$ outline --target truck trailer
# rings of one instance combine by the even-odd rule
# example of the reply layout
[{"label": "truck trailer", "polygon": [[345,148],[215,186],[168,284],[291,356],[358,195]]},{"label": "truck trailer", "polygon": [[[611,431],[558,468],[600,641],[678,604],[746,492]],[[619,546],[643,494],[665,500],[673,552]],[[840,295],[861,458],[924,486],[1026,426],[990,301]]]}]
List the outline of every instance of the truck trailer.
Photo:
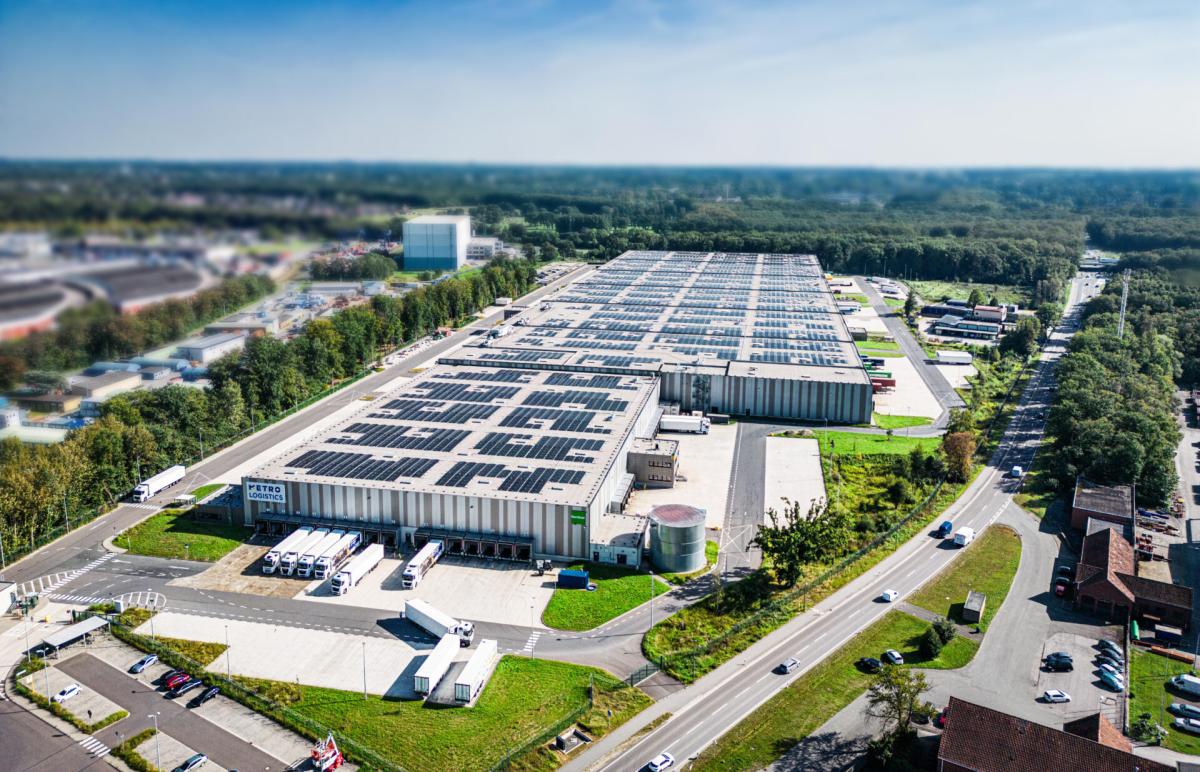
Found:
[{"label": "truck trailer", "polygon": [[284,554],[310,536],[313,528],[304,525],[286,536],[273,548],[266,553],[263,558],[262,568],[263,574],[273,574],[278,567]]},{"label": "truck trailer", "polygon": [[355,586],[380,563],[384,556],[384,546],[379,543],[368,545],[360,554],[351,559],[349,563],[335,574],[331,582],[331,589],[334,594],[339,595],[346,594],[351,588]]},{"label": "truck trailer", "polygon": [[289,577],[295,573],[300,557],[325,538],[329,531],[329,528],[320,528],[310,533],[307,538],[297,543],[282,555],[279,567],[279,572]]},{"label": "truck trailer", "polygon": [[710,419],[704,416],[690,415],[669,415],[665,414],[660,418],[659,431],[687,433],[707,434],[711,424]]},{"label": "truck trailer", "polygon": [[402,574],[402,588],[407,589],[415,589],[428,572],[442,555],[444,551],[444,544],[439,540],[431,540],[419,550],[406,566]]},{"label": "truck trailer", "polygon": [[466,647],[470,645],[473,638],[473,623],[466,621],[459,621],[437,609],[425,601],[418,599],[406,600],[404,610],[405,618],[417,625],[436,638],[441,638],[447,635],[453,635],[458,638],[462,647]]},{"label": "truck trailer", "polygon": [[179,482],[185,476],[186,468],[182,465],[175,465],[137,484],[133,491],[133,498],[138,502],[144,502],[163,490]]},{"label": "truck trailer", "polygon": [[436,688],[452,664],[457,650],[459,647],[456,635],[448,634],[441,637],[414,676],[414,690],[419,694],[428,695]]},{"label": "truck trailer", "polygon": [[456,702],[468,703],[477,696],[486,683],[487,678],[498,652],[497,640],[483,638],[454,683],[454,697]]},{"label": "truck trailer", "polygon": [[352,531],[345,534],[331,547],[326,550],[319,556],[314,564],[314,574],[317,579],[326,579],[337,570],[350,556],[362,541],[362,533],[357,531]]},{"label": "truck trailer", "polygon": [[327,532],[324,538],[311,545],[299,556],[296,566],[296,575],[306,578],[312,575],[317,559],[322,556],[346,535],[343,529],[335,529]]}]

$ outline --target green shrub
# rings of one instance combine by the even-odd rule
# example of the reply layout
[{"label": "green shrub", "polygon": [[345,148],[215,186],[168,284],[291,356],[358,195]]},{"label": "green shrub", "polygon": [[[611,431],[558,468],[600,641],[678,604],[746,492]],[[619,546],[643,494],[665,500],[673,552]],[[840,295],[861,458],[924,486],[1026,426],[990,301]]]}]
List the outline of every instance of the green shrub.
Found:
[{"label": "green shrub", "polygon": [[943,644],[950,642],[954,638],[957,633],[954,623],[945,617],[940,617],[933,624],[933,628]]},{"label": "green shrub", "polygon": [[128,738],[111,750],[112,755],[120,759],[136,772],[159,772],[156,767],[135,751],[136,748],[156,734],[156,730],[152,726]]},{"label": "green shrub", "polygon": [[922,635],[920,641],[919,646],[922,656],[928,658],[934,658],[938,656],[945,644],[934,626],[929,626]]}]

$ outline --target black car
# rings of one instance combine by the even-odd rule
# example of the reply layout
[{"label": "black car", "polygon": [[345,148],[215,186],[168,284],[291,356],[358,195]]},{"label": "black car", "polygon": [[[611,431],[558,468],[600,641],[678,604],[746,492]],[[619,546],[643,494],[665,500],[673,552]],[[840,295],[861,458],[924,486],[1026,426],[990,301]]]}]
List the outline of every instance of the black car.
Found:
[{"label": "black car", "polygon": [[1066,652],[1053,652],[1045,657],[1046,660],[1060,660],[1073,661],[1072,655]]},{"label": "black car", "polygon": [[865,657],[858,660],[856,664],[861,670],[870,673],[878,673],[882,668],[882,663],[879,659],[872,657]]},{"label": "black car", "polygon": [[173,677],[184,673],[184,671],[180,669],[171,669],[162,674],[158,679],[158,682],[164,684]]},{"label": "black car", "polygon": [[1073,662],[1069,660],[1055,659],[1047,659],[1045,666],[1048,671],[1055,672],[1069,672],[1073,671]]},{"label": "black car", "polygon": [[219,687],[211,686],[195,696],[188,704],[189,707],[197,707],[212,699],[220,693]]}]

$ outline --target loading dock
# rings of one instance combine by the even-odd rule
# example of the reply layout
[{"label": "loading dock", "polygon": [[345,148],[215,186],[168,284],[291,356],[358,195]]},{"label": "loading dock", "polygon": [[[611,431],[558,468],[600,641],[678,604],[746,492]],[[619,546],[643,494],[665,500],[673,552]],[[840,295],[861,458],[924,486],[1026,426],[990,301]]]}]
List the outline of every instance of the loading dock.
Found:
[{"label": "loading dock", "polygon": [[412,548],[419,549],[432,539],[443,540],[448,554],[521,562],[530,562],[533,558],[534,539],[504,534],[481,534],[466,532],[453,532],[437,529],[419,528],[412,535]]},{"label": "loading dock", "polygon": [[394,549],[402,542],[398,528],[385,526],[376,523],[348,521],[344,519],[326,518],[270,512],[260,514],[255,522],[255,533],[270,537],[281,537],[301,526],[310,526],[314,528],[343,529],[350,529],[362,532],[364,537],[363,546],[374,543],[381,543],[389,549]]}]

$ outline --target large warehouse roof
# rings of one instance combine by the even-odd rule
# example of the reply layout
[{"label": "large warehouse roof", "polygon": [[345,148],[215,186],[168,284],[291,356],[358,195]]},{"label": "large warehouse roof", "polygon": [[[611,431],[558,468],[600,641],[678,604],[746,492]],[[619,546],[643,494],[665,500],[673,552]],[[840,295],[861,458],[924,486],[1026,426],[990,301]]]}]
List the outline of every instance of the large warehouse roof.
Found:
[{"label": "large warehouse roof", "polygon": [[665,367],[701,367],[748,377],[794,378],[864,383],[868,381],[845,321],[813,255],[792,255],[656,252],[628,252],[521,314],[508,334],[469,346],[442,361],[503,366],[524,364],[571,369],[598,369],[656,372]]},{"label": "large warehouse roof", "polygon": [[367,404],[347,418],[295,450],[253,471],[251,479],[343,484],[413,492],[430,492],[576,504],[590,502],[642,411],[658,391],[655,379],[624,375],[592,375],[526,370],[437,366]]}]

